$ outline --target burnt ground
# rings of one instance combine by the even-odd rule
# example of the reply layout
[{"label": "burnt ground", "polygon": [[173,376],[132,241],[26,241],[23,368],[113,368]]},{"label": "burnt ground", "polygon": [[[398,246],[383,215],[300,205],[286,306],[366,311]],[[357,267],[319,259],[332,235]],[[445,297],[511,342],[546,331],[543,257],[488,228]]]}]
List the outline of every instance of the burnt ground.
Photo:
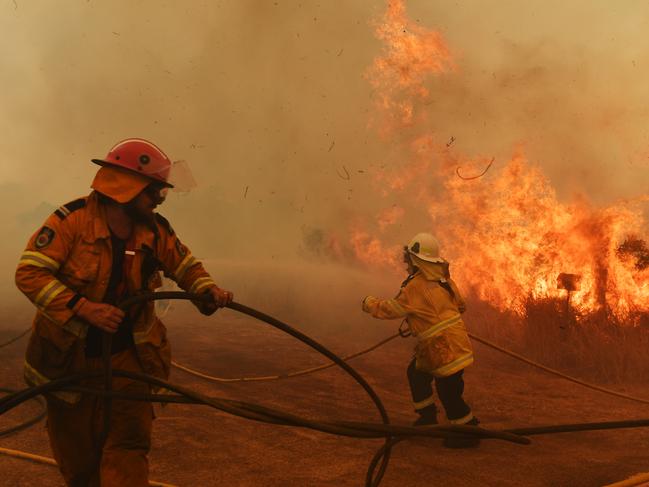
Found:
[{"label": "burnt ground", "polygon": [[[156,409],[150,478],[180,486],[362,486],[367,465],[382,442],[333,436],[305,429],[260,424],[201,406],[171,405]],[[601,486],[649,469],[649,429],[621,430],[535,436],[531,445],[523,446],[496,440],[485,440],[477,450],[450,450],[442,448],[440,440],[408,440],[396,446],[382,486]],[[610,397],[552,377],[476,344],[476,363],[466,371],[466,398],[486,428],[499,428],[649,417],[649,408],[641,404]],[[324,359],[294,339],[264,325],[224,310],[217,319],[206,319],[185,307],[166,318],[176,360],[210,374],[229,377],[274,374],[321,364]],[[259,403],[315,418],[337,418],[364,421],[378,421],[378,415],[362,389],[340,370],[331,369],[308,376],[272,382],[236,384],[213,384],[174,369],[171,380],[205,394]],[[350,363],[370,382],[384,402],[393,422],[407,424],[413,420],[404,370],[411,355],[412,341],[399,339]],[[393,333],[397,323],[385,323],[372,327],[341,324],[331,329],[295,325],[341,355],[362,349]],[[53,487],[62,485],[55,468],[0,455],[0,485]],[[26,431],[0,439],[0,446],[51,457],[43,422]],[[22,356],[26,339],[0,350],[3,386],[19,387]],[[10,425],[34,412],[35,407],[29,404],[3,417],[0,426]],[[615,385],[620,390],[649,397],[641,385]],[[23,327],[0,330],[0,342],[18,333]]]}]

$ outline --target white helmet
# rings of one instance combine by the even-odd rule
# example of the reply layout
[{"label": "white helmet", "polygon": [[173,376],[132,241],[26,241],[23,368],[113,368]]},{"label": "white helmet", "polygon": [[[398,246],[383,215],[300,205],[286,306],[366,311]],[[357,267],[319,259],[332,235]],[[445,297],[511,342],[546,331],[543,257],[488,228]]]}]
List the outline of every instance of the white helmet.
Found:
[{"label": "white helmet", "polygon": [[439,263],[446,262],[440,257],[439,248],[439,243],[435,237],[428,233],[419,233],[413,237],[407,246],[407,251],[411,254],[427,262]]}]

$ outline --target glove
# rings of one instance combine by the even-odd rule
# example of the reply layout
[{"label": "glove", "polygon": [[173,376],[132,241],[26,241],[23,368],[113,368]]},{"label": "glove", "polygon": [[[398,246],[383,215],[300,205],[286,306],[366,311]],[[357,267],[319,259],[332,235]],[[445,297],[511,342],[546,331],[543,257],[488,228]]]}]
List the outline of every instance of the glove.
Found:
[{"label": "glove", "polygon": [[225,306],[233,301],[233,293],[222,289],[217,286],[213,286],[203,294],[210,294],[213,300],[195,301],[194,303],[202,314],[209,316],[213,314],[219,308]]}]

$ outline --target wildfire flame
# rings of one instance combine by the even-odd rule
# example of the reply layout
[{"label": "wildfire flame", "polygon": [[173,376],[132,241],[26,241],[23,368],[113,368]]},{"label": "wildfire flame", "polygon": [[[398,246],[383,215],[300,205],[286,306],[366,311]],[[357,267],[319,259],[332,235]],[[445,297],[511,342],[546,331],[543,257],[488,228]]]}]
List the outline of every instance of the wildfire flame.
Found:
[{"label": "wildfire flame", "polygon": [[[440,239],[445,257],[451,261],[452,274],[465,290],[501,309],[521,310],[526,298],[565,298],[569,290],[557,284],[559,276],[566,273],[578,276],[579,287],[571,291],[571,304],[584,313],[605,311],[626,319],[633,313],[649,313],[649,251],[641,237],[646,227],[638,201],[625,201],[603,208],[596,208],[584,199],[568,203],[560,203],[550,182],[539,167],[529,163],[522,148],[515,148],[509,161],[498,161],[484,177],[469,182],[455,176],[454,168],[461,166],[470,175],[472,166],[481,171],[492,158],[485,155],[466,157],[429,134],[421,133],[402,149],[406,164],[391,171],[376,171],[373,181],[383,194],[395,196],[401,204],[378,213],[376,224],[379,234],[408,215],[416,215],[421,223],[419,231],[431,231]],[[391,1],[382,20],[376,24],[376,36],[385,43],[384,51],[367,72],[375,94],[378,131],[384,135],[406,126],[412,129],[427,116],[422,103],[430,94],[424,83],[428,77],[453,72],[454,66],[450,52],[441,36],[414,23],[407,18],[403,1]],[[391,246],[367,228],[351,229],[349,244],[356,258],[363,263],[403,269],[400,252],[403,244]]]},{"label": "wildfire flame", "polygon": [[382,210],[377,217],[377,222],[379,227],[382,232],[388,227],[397,223],[402,219],[405,213],[405,209],[395,205],[391,207],[383,210]]},{"label": "wildfire flame", "polygon": [[407,18],[403,1],[389,2],[382,22],[376,24],[376,36],[385,43],[385,56],[377,57],[367,75],[377,97],[376,105],[382,118],[381,131],[385,134],[393,128],[411,124],[417,121],[415,104],[417,100],[426,100],[429,96],[429,91],[424,85],[425,78],[431,73],[443,73],[454,69],[449,49],[439,34],[421,27]]}]

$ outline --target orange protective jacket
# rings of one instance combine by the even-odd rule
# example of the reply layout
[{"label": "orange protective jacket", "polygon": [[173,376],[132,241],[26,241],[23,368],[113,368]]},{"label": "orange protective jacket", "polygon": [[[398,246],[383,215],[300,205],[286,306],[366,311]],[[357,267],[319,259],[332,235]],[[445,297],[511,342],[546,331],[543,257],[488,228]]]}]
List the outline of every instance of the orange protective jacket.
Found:
[{"label": "orange protective jacket", "polygon": [[[418,340],[415,350],[416,368],[439,377],[449,376],[463,369],[473,363],[473,351],[461,315],[465,308],[465,304],[454,282],[449,278],[445,278],[442,266],[429,265],[426,272],[419,270],[405,282],[396,298],[383,300],[368,295],[363,302],[363,310],[380,319],[388,319],[405,318],[411,332]],[[442,286],[442,282],[452,288],[452,294]]]},{"label": "orange protective jacket", "polygon": [[[26,353],[24,368],[25,381],[30,385],[38,385],[83,370],[85,363],[85,339],[89,325],[74,315],[85,299],[100,303],[105,295],[112,268],[112,246],[104,206],[100,204],[97,193],[93,192],[89,196],[78,199],[59,208],[47,219],[43,227],[32,236],[19,261],[15,276],[17,286],[38,308]],[[130,249],[132,261],[129,274],[125,277],[129,294],[153,290],[161,285],[160,269],[187,292],[202,292],[216,285],[202,265],[180,241],[165,218],[157,214],[152,226],[136,223]],[[156,315],[153,301],[148,301],[133,326],[133,336],[137,354],[145,373],[165,379],[168,378],[171,356],[165,327]],[[67,402],[76,402],[80,397],[78,393],[61,391],[54,394]],[[143,274],[143,266],[151,268]]]}]

